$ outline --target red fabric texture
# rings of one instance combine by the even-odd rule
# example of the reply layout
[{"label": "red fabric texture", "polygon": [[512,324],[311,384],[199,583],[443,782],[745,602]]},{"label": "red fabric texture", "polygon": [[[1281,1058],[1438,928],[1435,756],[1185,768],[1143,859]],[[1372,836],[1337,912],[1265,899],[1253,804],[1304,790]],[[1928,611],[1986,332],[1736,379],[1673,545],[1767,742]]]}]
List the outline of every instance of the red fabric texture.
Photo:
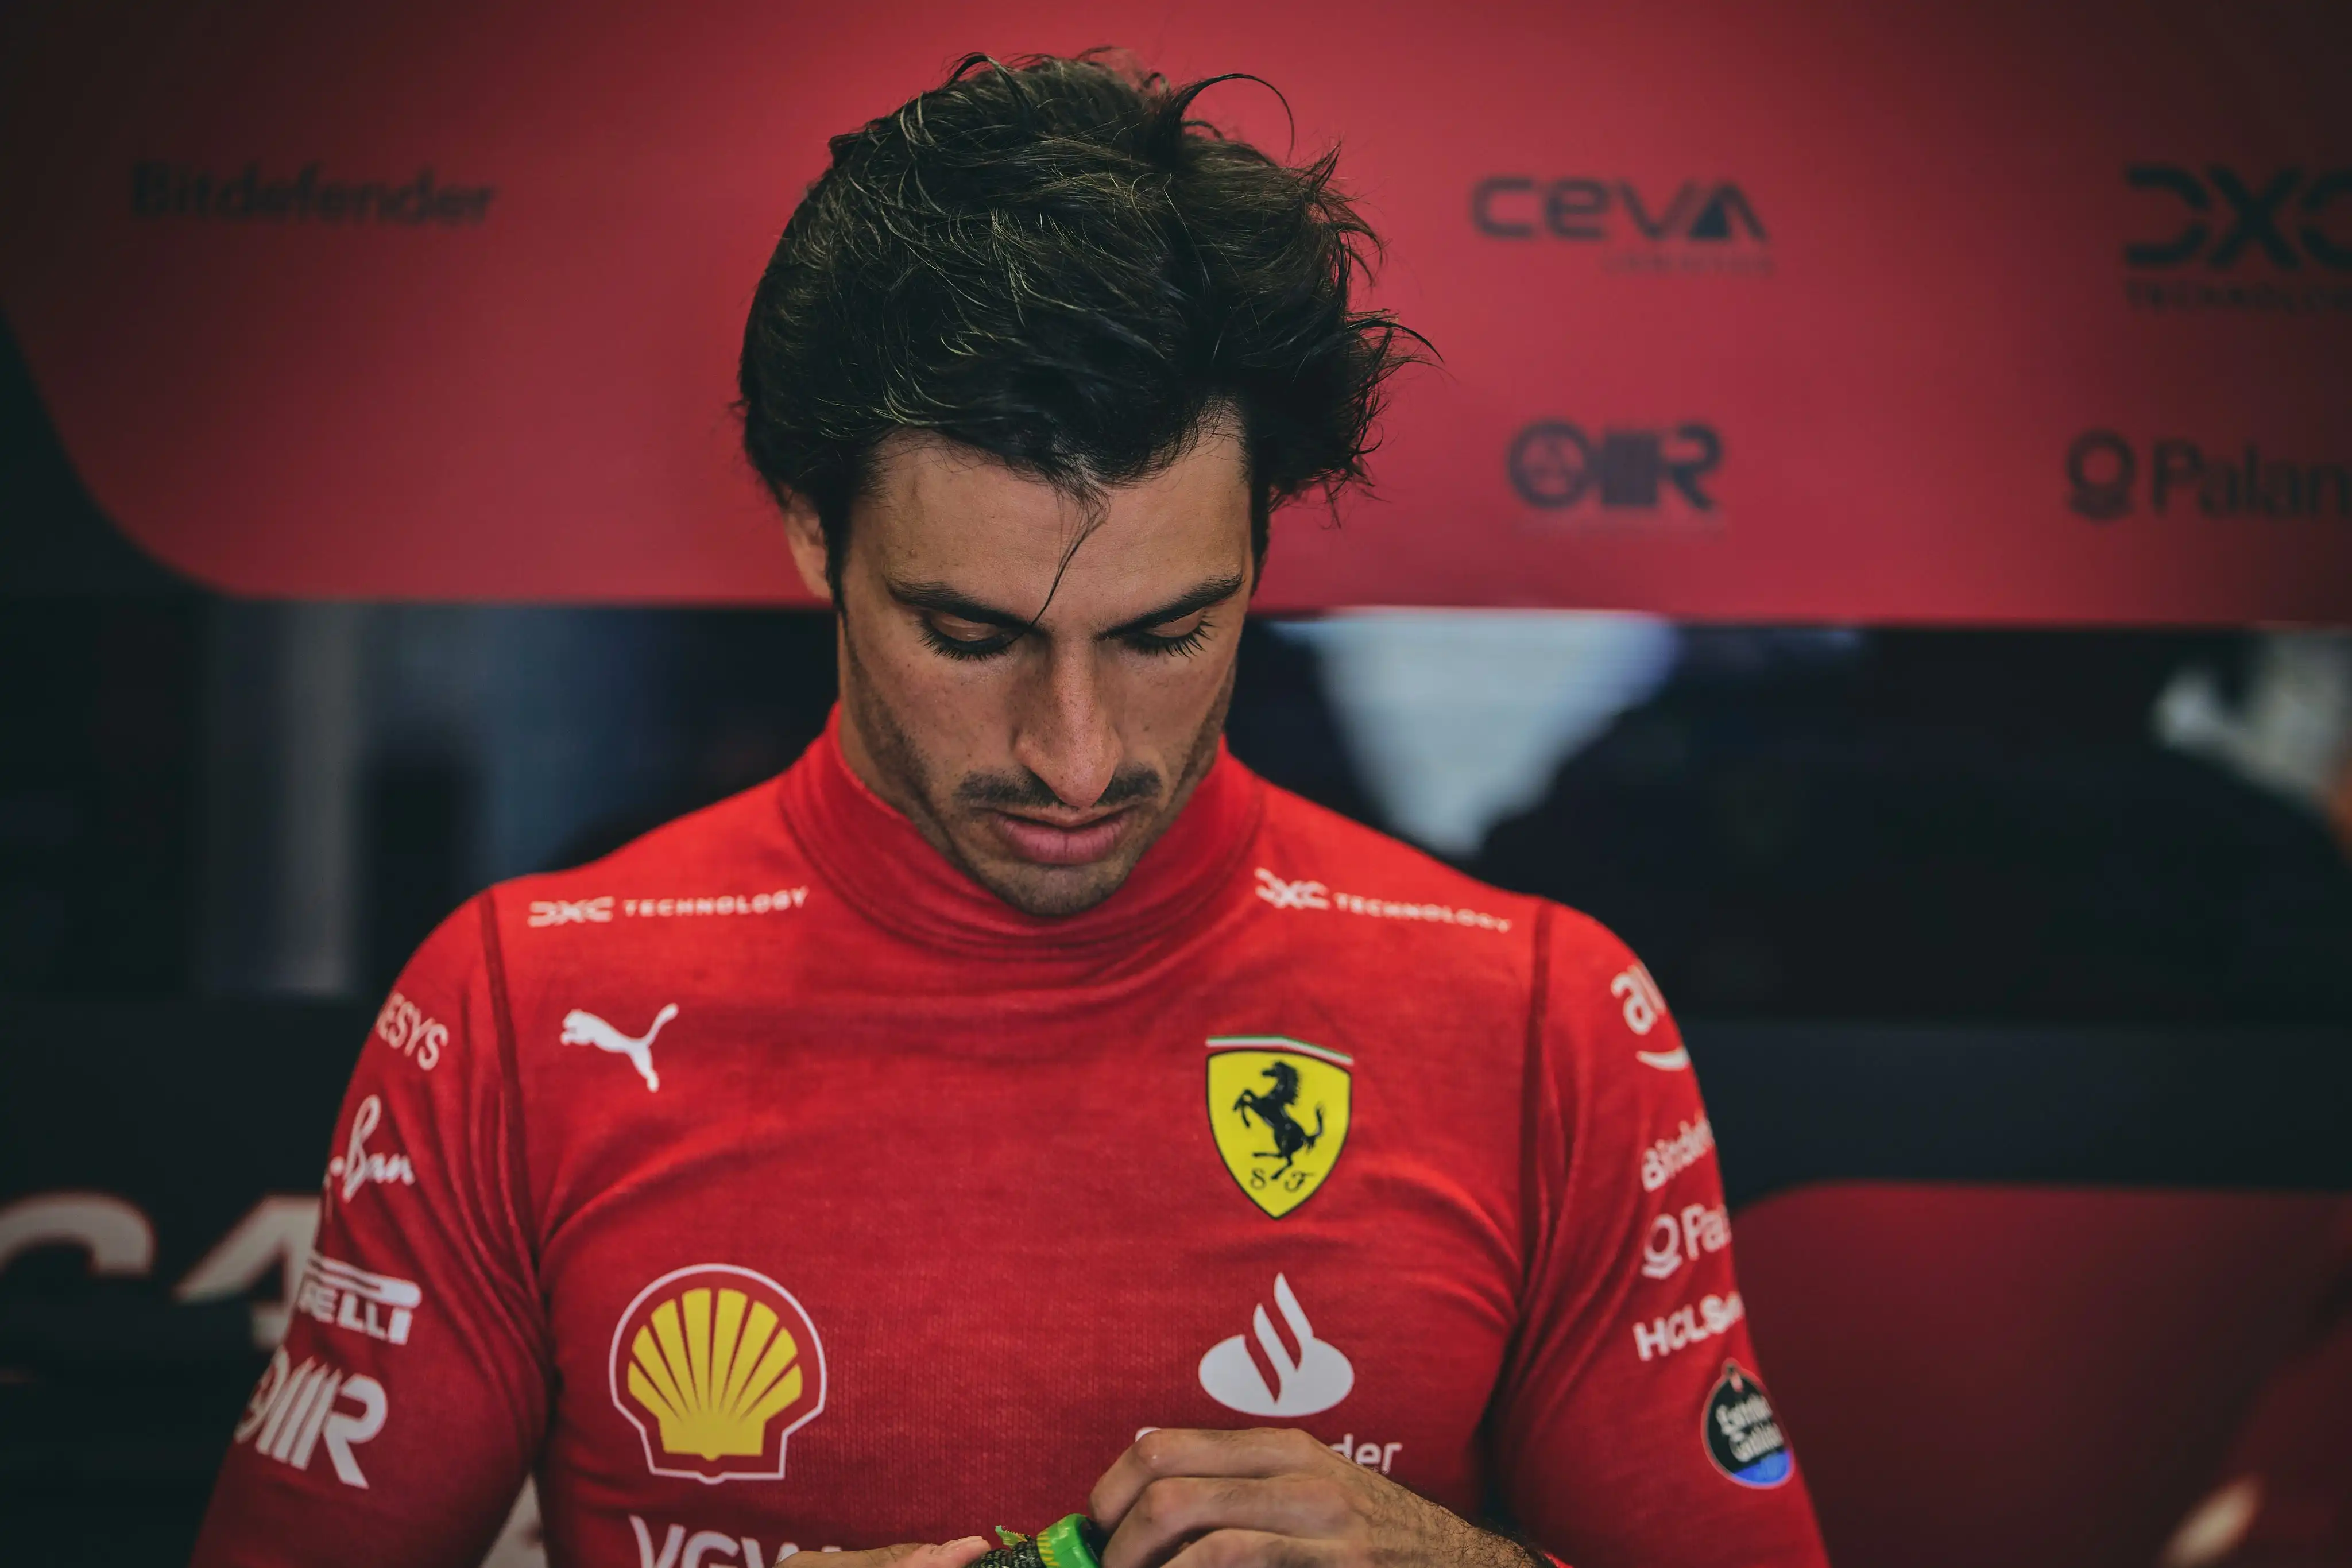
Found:
[{"label": "red fabric texture", "polygon": [[1737,1292],[1711,1135],[1674,1025],[1631,953],[1587,917],[1492,888],[1267,785],[1225,756],[1114,896],[1064,921],[1020,915],[967,880],[852,776],[830,734],[780,779],[674,823],[589,867],[500,884],[454,915],[417,952],[362,1054],[334,1134],[320,1240],[286,1343],[239,1427],[195,1558],[200,1564],[472,1564],[535,1470],[552,1563],[699,1568],[1040,1524],[1069,1511],[1142,1427],[1291,1426],[1466,1515],[1498,1499],[1518,1529],[1580,1566],[1822,1563],[1801,1476],[1783,1472]]}]

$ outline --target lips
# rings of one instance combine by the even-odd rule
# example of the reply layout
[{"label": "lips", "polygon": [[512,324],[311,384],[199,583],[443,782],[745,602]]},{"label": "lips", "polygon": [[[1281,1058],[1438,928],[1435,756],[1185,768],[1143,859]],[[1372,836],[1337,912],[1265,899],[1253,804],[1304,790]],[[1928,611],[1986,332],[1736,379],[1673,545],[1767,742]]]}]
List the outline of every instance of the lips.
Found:
[{"label": "lips", "polygon": [[1133,822],[1136,813],[1133,808],[1126,808],[1075,826],[1065,826],[999,810],[985,813],[999,840],[1020,859],[1045,865],[1079,865],[1099,861],[1110,853]]}]

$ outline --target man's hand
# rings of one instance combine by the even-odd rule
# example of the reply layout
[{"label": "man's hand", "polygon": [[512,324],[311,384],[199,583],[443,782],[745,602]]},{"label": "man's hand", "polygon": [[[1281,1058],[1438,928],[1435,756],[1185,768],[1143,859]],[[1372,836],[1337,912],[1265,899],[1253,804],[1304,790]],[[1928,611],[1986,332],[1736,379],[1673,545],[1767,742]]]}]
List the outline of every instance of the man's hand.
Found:
[{"label": "man's hand", "polygon": [[877,1549],[824,1554],[821,1560],[830,1568],[967,1568],[992,1547],[983,1537],[973,1536],[941,1544],[901,1543]]},{"label": "man's hand", "polygon": [[1225,1431],[1164,1429],[1145,1434],[1105,1473],[1090,1493],[1089,1513],[1109,1533],[1102,1568],[1528,1568],[1529,1554],[1507,1539],[1489,1533],[1295,1430]]}]

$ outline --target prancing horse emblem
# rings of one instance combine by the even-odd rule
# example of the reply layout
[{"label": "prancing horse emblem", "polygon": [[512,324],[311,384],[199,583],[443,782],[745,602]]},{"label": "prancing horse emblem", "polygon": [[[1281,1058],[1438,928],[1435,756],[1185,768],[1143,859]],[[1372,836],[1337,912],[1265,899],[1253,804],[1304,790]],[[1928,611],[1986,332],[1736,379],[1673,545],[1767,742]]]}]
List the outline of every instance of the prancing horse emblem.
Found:
[{"label": "prancing horse emblem", "polygon": [[662,1028],[677,1015],[679,1008],[675,1003],[664,1005],[643,1037],[629,1037],[598,1016],[579,1009],[565,1014],[560,1040],[566,1044],[591,1044],[602,1051],[625,1056],[642,1076],[650,1092],[659,1089],[659,1077],[651,1061],[651,1046]]},{"label": "prancing horse emblem", "polygon": [[1330,1174],[1346,1145],[1350,1114],[1353,1058],[1338,1051],[1284,1036],[1228,1036],[1208,1040],[1207,1087],[1210,1126],[1224,1165],[1245,1196],[1271,1217],[1280,1218],[1311,1197]]},{"label": "prancing horse emblem", "polygon": [[1316,1128],[1309,1134],[1291,1113],[1299,1097],[1300,1074],[1292,1062],[1276,1058],[1260,1076],[1272,1081],[1274,1087],[1265,1094],[1246,1088],[1235,1098],[1233,1108],[1246,1119],[1255,1114],[1271,1133],[1275,1147],[1261,1157],[1279,1158],[1281,1164],[1269,1175],[1277,1176],[1289,1170],[1300,1154],[1312,1149],[1326,1131],[1325,1110],[1319,1103],[1316,1108]]}]

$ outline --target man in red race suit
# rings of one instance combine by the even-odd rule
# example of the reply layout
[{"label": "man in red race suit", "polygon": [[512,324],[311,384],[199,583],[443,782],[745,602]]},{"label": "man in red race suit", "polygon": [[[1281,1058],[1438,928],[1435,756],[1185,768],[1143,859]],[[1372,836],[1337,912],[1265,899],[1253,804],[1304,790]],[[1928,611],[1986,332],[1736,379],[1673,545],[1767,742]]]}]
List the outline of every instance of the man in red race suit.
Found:
[{"label": "man in red race suit", "polygon": [[196,1557],[201,1564],[471,1564],[533,1474],[554,1563],[767,1568],[795,1551],[842,1550],[842,1568],[965,1568],[991,1523],[1034,1527],[1082,1505],[1108,1532],[1104,1568],[1425,1565],[1820,1564],[1817,1530],[1749,1345],[1710,1131],[1675,1022],[1634,956],[1587,917],[1488,887],[1256,779],[1221,744],[1241,622],[1280,502],[1358,477],[1400,329],[1349,302],[1369,234],[1319,163],[1294,170],[1185,122],[1192,95],[1110,64],[1040,60],[1013,70],[978,60],[899,112],[838,139],[756,293],[741,365],[747,451],[780,501],[803,576],[836,608],[842,699],[827,734],[781,779],[680,821],[597,862],[483,893],[427,939],[384,1006],[334,1129],[319,1236],[287,1337],[238,1426]]}]

